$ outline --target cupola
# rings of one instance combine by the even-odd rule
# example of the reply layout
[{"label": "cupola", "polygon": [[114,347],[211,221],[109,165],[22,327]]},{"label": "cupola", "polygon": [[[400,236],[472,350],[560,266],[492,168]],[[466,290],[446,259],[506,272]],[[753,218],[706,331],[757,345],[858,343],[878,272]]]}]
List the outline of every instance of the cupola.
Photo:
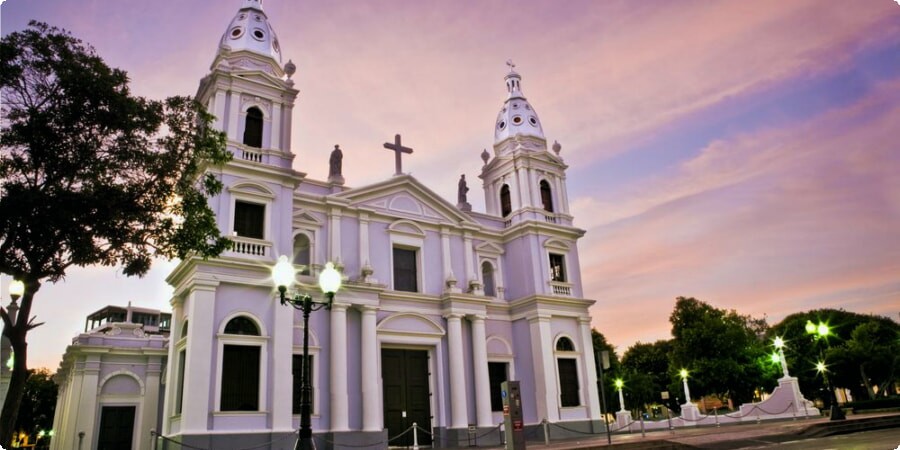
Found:
[{"label": "cupola", "polygon": [[279,41],[262,7],[262,0],[241,0],[241,6],[226,29],[221,39],[215,65],[221,57],[227,57],[228,54],[243,51],[248,51],[272,59],[277,67],[281,67],[281,50]]},{"label": "cupola", "polygon": [[535,110],[523,95],[521,87],[521,77],[515,70],[515,65],[510,60],[506,64],[511,68],[505,79],[508,96],[499,113],[495,125],[495,145],[518,135],[534,137],[541,139],[545,139],[540,121]]}]

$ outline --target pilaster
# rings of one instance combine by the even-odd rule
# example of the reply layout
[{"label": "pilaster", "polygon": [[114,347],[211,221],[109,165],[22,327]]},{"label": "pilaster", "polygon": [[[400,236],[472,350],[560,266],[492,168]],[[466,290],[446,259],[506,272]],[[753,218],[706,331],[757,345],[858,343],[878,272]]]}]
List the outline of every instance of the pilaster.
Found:
[{"label": "pilaster", "polygon": [[363,410],[363,431],[381,431],[384,427],[382,416],[382,401],[378,381],[382,377],[378,371],[377,359],[379,351],[376,332],[376,308],[367,306],[361,306],[361,370]]},{"label": "pilaster", "polygon": [[452,314],[446,317],[447,323],[447,332],[448,344],[450,377],[451,419],[450,428],[466,428],[468,424],[466,387],[463,346],[461,319],[461,315],[456,314]]},{"label": "pilaster", "polygon": [[347,364],[347,320],[346,316],[347,304],[333,304],[330,312],[331,324],[331,347],[330,351],[331,367],[330,373],[331,415],[331,431],[337,432],[349,430],[349,423]]},{"label": "pilaster", "polygon": [[545,418],[552,423],[559,420],[558,400],[559,396],[554,357],[551,346],[552,342],[552,334],[550,326],[550,318],[541,316],[529,319],[533,366],[535,382],[536,400],[536,411],[539,419]]},{"label": "pilaster", "polygon": [[470,317],[472,328],[473,366],[475,383],[476,417],[478,427],[489,427],[493,425],[492,420],[490,397],[490,386],[487,355],[485,321],[484,316],[476,315]]}]

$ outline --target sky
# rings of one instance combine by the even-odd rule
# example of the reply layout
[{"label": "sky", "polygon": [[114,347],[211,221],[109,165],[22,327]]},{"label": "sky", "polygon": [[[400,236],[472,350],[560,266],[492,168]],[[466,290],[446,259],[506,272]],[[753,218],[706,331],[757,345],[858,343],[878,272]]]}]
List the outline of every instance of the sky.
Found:
[{"label": "sky", "polygon": [[[512,59],[522,77],[522,90],[539,115],[549,142],[559,141],[566,164],[569,200],[576,225],[587,232],[578,244],[585,297],[594,300],[592,323],[622,354],[631,344],[670,338],[669,318],[677,296],[692,296],[712,305],[775,322],[794,312],[827,307],[900,318],[900,5],[893,0],[842,2],[814,0],[750,1],[492,0],[488,1],[398,0],[265,0],[264,8],[280,40],[284,57],[296,63],[295,85],[299,90],[292,127],[296,169],[315,179],[327,179],[328,156],[335,143],[342,147],[347,186],[362,186],[391,176],[395,157],[381,146],[398,132],[415,153],[404,157],[404,169],[454,204],[459,173],[470,179],[469,200],[476,211],[484,211],[483,191],[478,186],[481,150],[492,146],[494,120],[505,99],[506,60]],[[61,27],[94,46],[109,65],[128,71],[134,94],[160,99],[172,95],[193,95],[213,59],[219,39],[240,5],[240,0],[8,0],[0,6],[0,33],[24,29],[31,18]],[[109,304],[132,304],[168,310],[171,290],[163,280],[175,263],[159,261],[143,279],[126,278],[118,268],[73,268],[62,283],[43,285],[32,308],[38,322],[47,323],[29,333],[29,366],[56,369],[67,344],[84,328],[84,316]],[[5,277],[2,297],[8,302]]]}]

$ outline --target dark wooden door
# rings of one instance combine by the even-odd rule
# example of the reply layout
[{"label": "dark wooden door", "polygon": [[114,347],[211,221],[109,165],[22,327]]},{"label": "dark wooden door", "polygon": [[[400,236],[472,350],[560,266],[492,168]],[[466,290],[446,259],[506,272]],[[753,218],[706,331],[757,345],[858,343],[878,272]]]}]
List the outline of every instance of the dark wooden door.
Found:
[{"label": "dark wooden door", "polygon": [[104,406],[101,411],[101,415],[97,450],[120,450],[132,448],[132,439],[134,430],[135,406]]},{"label": "dark wooden door", "polygon": [[[385,427],[388,431],[388,436],[392,438],[400,434],[414,423],[423,429],[430,431],[431,420],[428,357],[427,350],[382,349],[382,372]],[[412,431],[403,436],[390,442],[389,446],[404,446],[413,444]],[[431,445],[431,436],[420,432],[418,436],[418,445]]]}]

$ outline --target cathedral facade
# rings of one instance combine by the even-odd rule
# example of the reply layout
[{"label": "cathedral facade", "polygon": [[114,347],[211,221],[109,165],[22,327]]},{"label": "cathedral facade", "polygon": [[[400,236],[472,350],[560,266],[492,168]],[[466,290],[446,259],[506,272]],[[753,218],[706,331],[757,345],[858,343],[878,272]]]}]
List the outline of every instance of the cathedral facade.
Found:
[{"label": "cathedral facade", "polygon": [[[234,241],[233,247],[215,259],[186,258],[166,279],[175,288],[158,432],[167,439],[202,448],[292,448],[299,422],[299,376],[304,363],[311,364],[312,429],[319,448],[370,445],[375,448],[412,443],[410,434],[393,439],[416,423],[419,445],[463,446],[472,430],[483,443],[499,443],[498,424],[503,422],[500,382],[517,379],[521,386],[525,428],[537,428],[545,420],[585,433],[602,430],[588,308],[595,302],[583,297],[577,241],[585,232],[573,226],[566,190],[566,168],[557,143],[549,147],[537,114],[522,92],[521,77],[511,64],[505,80],[507,94],[494,125],[493,152],[483,152],[479,176],[486,200],[484,212],[475,212],[467,202],[468,182],[460,178],[458,199],[453,204],[401,169],[402,156],[410,151],[397,135],[384,145],[396,152],[396,174],[372,185],[352,187],[345,184],[341,149],[333,150],[328,180],[313,180],[295,168],[291,132],[297,90],[293,83],[294,64],[282,62],[282,48],[259,0],[244,0],[223,35],[209,73],[202,79],[196,96],[215,116],[215,126],[226,133],[233,160],[215,171],[226,188],[210,201],[221,231]],[[309,360],[302,359],[303,322],[301,313],[281,304],[269,271],[282,254],[294,261],[297,277],[292,290],[320,298],[315,279],[327,262],[335,263],[344,278],[331,309],[313,312],[309,323]]]}]

